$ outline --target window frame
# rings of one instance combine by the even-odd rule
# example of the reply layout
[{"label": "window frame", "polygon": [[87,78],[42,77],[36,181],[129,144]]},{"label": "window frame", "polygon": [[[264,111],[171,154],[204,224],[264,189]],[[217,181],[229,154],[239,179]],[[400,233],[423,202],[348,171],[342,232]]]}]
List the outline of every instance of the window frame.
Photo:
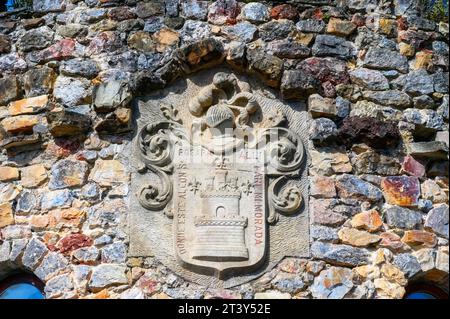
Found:
[{"label": "window frame", "polygon": [[449,293],[435,285],[427,283],[413,283],[415,284],[411,284],[406,287],[406,291],[404,299],[407,299],[408,296],[414,293],[421,293],[419,292],[425,293],[431,295],[437,299],[447,299],[449,298],[448,294]]},{"label": "window frame", "polygon": [[17,273],[6,277],[2,279],[0,279],[0,295],[4,293],[8,288],[16,284],[28,284],[33,286],[38,289],[41,293],[43,297],[44,300],[45,298],[44,289],[45,285],[41,280],[34,275],[33,274],[25,273]]}]

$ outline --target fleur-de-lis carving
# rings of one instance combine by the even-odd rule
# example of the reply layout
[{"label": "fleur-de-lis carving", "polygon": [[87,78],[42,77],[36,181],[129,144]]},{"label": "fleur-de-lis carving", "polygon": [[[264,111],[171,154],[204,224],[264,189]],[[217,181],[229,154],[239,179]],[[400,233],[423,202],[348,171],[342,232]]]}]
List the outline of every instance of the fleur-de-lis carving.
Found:
[{"label": "fleur-de-lis carving", "polygon": [[221,159],[218,158],[214,161],[216,165],[217,168],[223,169],[227,168],[227,164],[229,161],[227,158],[223,157],[219,158]]},{"label": "fleur-de-lis carving", "polygon": [[202,183],[198,181],[197,180],[194,176],[193,180],[191,180],[188,184],[190,192],[191,190],[195,195],[200,189],[200,185],[201,187]]},{"label": "fleur-de-lis carving", "polygon": [[254,188],[254,184],[247,180],[246,182],[241,184],[241,189],[243,193],[247,195],[247,196],[253,192],[252,189]]}]

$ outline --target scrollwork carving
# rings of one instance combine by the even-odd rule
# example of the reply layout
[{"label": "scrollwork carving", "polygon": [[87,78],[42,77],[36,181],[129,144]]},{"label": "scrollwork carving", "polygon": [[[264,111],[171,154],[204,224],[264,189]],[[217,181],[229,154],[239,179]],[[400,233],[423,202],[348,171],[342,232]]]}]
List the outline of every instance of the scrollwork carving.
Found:
[{"label": "scrollwork carving", "polygon": [[281,176],[275,180],[270,184],[268,189],[269,209],[269,213],[267,221],[272,224],[278,221],[279,213],[286,215],[290,215],[296,213],[301,206],[303,201],[300,188],[295,185],[290,185],[286,186],[286,182],[287,180],[285,176]]},{"label": "scrollwork carving", "polygon": [[160,210],[164,208],[172,198],[173,186],[168,174],[172,173],[173,167],[172,163],[173,155],[173,145],[180,139],[187,139],[184,131],[178,123],[172,122],[159,122],[146,125],[139,133],[137,141],[141,162],[141,164],[138,170],[141,174],[148,170],[156,175],[160,182],[160,186],[149,184],[143,186],[140,191],[138,197],[140,204],[145,208],[149,210]]},{"label": "scrollwork carving", "polygon": [[258,143],[264,145],[259,147],[265,147],[269,164],[281,174],[290,174],[295,175],[303,162],[304,156],[304,146],[299,136],[289,129],[279,127],[277,128],[271,128],[264,130]]}]

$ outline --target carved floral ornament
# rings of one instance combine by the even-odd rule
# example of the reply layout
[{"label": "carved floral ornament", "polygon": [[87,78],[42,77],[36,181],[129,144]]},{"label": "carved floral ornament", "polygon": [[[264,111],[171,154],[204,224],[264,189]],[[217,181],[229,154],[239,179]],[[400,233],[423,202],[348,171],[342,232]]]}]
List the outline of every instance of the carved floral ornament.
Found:
[{"label": "carved floral ornament", "polygon": [[140,162],[139,173],[152,173],[158,177],[159,182],[141,186],[138,196],[141,206],[150,211],[164,211],[167,216],[174,219],[174,241],[177,258],[184,264],[214,269],[218,278],[225,269],[248,267],[256,265],[262,261],[266,253],[266,223],[275,224],[280,214],[289,215],[299,213],[303,200],[299,187],[289,182],[290,178],[298,177],[301,165],[305,157],[303,144],[299,136],[288,128],[279,126],[287,122],[282,112],[275,110],[268,113],[262,111],[257,98],[246,82],[238,82],[235,75],[221,72],[214,75],[212,83],[202,88],[188,103],[189,114],[192,118],[188,128],[180,117],[176,108],[164,104],[159,107],[167,120],[146,124],[138,134],[137,141]]}]

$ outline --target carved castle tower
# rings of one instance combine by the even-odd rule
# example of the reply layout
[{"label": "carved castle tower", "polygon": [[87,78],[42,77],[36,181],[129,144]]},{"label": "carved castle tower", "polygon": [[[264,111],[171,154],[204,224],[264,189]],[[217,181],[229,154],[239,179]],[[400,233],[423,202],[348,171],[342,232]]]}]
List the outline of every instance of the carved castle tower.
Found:
[{"label": "carved castle tower", "polygon": [[241,191],[238,189],[236,180],[233,181],[228,179],[228,170],[216,169],[214,177],[210,178],[205,190],[200,193],[201,204],[201,212],[195,219],[195,231],[196,235],[191,252],[191,257],[195,259],[204,260],[220,260],[224,261],[239,260],[244,260],[248,259],[248,250],[245,244],[245,228],[247,225],[247,218],[239,215],[239,204],[241,197]]}]

